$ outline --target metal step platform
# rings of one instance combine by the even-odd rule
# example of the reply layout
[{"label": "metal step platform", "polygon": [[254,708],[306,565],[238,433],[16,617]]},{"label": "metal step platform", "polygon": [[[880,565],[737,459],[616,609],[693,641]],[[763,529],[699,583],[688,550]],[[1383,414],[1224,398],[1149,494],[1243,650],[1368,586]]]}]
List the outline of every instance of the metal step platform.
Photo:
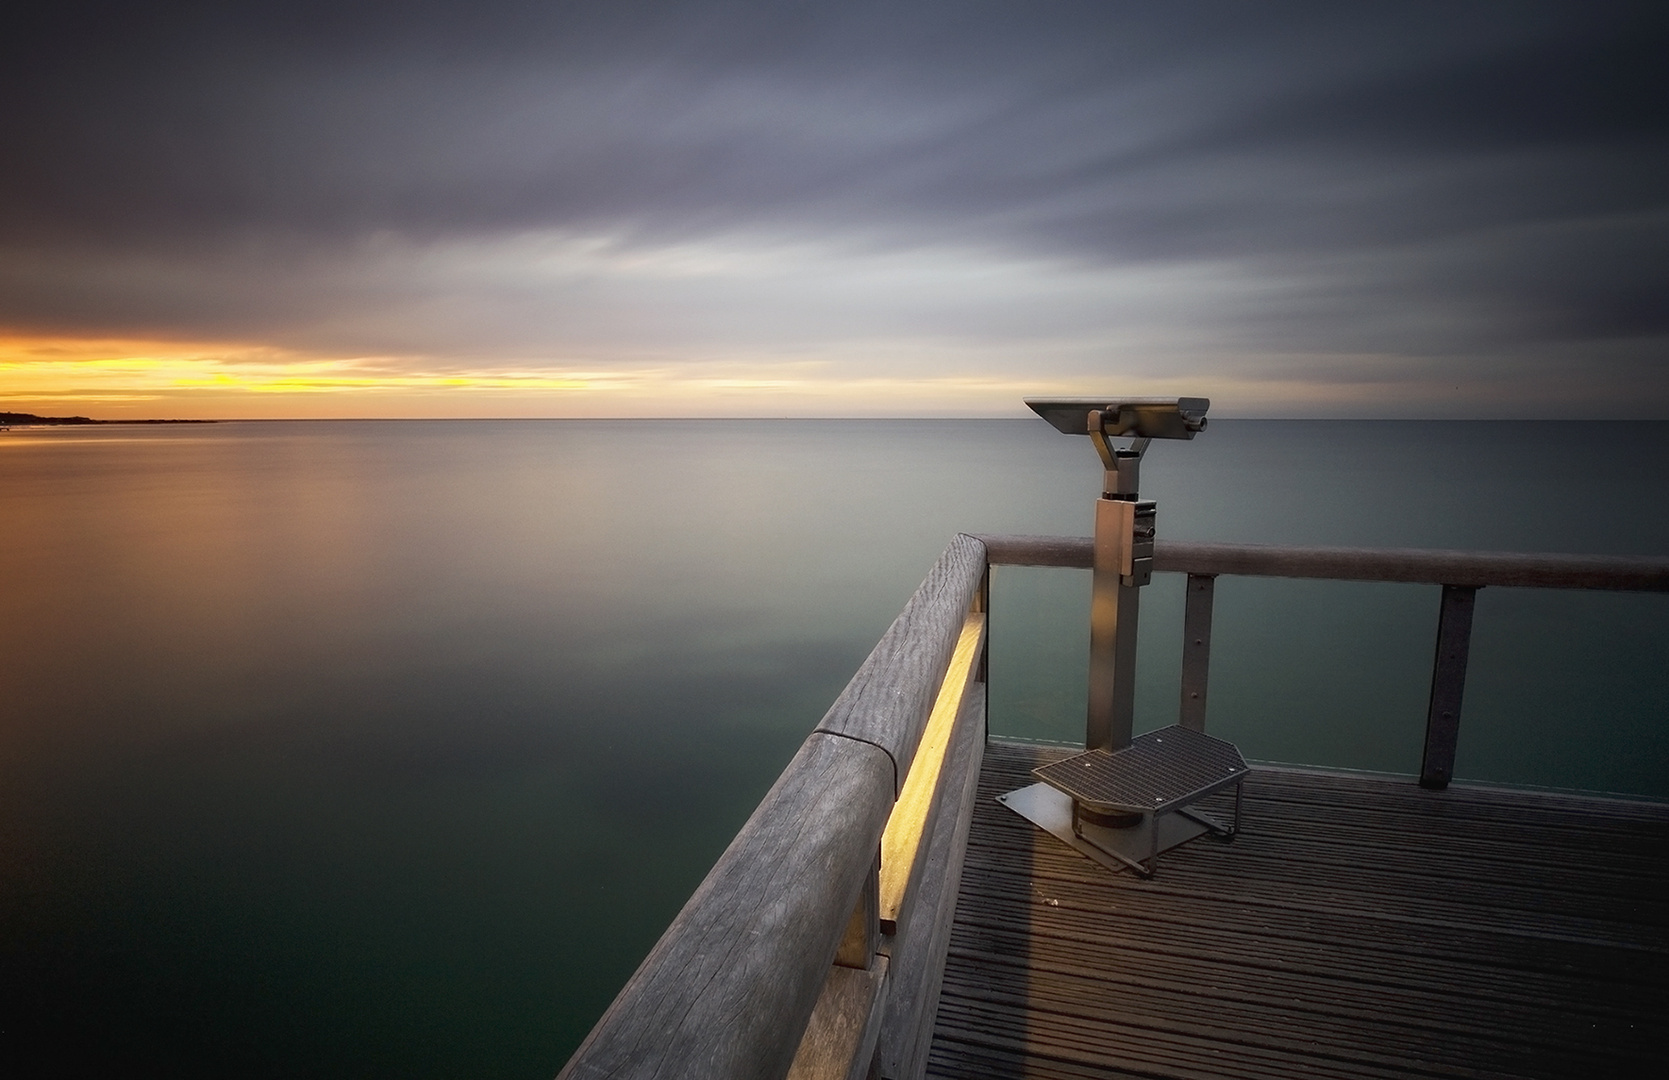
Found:
[{"label": "metal step platform", "polygon": [[[997,800],[1089,857],[1115,870],[1127,866],[1146,878],[1153,875],[1158,854],[1207,832],[1230,838],[1239,831],[1242,783],[1249,769],[1235,745],[1176,725],[1137,736],[1128,747],[1117,751],[1092,750],[1033,770],[1042,783],[1001,795]],[[1189,806],[1232,785],[1236,792],[1234,821],[1228,826]]]}]

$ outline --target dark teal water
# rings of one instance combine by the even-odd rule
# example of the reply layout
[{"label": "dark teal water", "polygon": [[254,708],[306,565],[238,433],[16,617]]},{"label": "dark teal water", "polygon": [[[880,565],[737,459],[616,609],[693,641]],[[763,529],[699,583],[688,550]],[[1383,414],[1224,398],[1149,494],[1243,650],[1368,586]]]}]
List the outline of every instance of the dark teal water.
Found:
[{"label": "dark teal water", "polygon": [[[1090,447],[1035,422],[525,422],[246,423],[187,428],[10,431],[0,436],[0,1063],[7,1075],[363,1077],[548,1077],[567,1057],[956,531],[1086,533],[1099,474]],[[1160,500],[1160,532],[1173,538],[1669,554],[1669,424],[1627,424],[1576,431],[1522,424],[1217,421],[1194,443],[1156,445],[1145,464],[1144,493]],[[1458,767],[1463,777],[1669,796],[1669,597],[1486,590],[1480,594]],[[1436,587],[1220,580],[1209,725],[1257,758],[1406,772],[1417,768],[1436,613]],[[993,729],[1067,741],[1082,734],[1087,574],[1003,568],[993,581]],[[1142,726],[1171,722],[1180,649],[1180,582],[1160,577],[1143,600]]]}]

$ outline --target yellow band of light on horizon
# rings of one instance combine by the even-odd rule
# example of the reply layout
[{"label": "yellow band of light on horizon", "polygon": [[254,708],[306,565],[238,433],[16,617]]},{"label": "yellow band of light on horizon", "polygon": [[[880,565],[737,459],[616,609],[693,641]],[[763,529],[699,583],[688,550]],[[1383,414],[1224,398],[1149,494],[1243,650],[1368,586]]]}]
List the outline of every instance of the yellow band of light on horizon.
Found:
[{"label": "yellow band of light on horizon", "polygon": [[[0,337],[0,410],[41,411],[41,407],[152,402],[173,410],[214,400],[223,416],[228,400],[283,397],[411,400],[413,394],[439,402],[447,395],[492,396],[501,400],[594,397],[632,413],[651,403],[662,409],[673,394],[688,408],[770,399],[861,410],[918,400],[973,405],[1014,399],[1039,383],[954,374],[919,377],[845,374],[840,363],[754,358],[720,361],[704,358],[679,363],[637,364],[613,370],[512,360],[462,363],[441,358],[392,356],[318,357],[262,346],[34,337]],[[285,410],[296,416],[318,412],[300,400]]]},{"label": "yellow band of light on horizon", "polygon": [[638,373],[527,367],[493,370],[472,370],[449,366],[423,371],[420,360],[386,357],[319,358],[298,356],[271,348],[101,340],[0,338],[0,400],[128,400],[174,396],[195,391],[296,394],[425,390],[593,391],[618,389],[640,380]]}]

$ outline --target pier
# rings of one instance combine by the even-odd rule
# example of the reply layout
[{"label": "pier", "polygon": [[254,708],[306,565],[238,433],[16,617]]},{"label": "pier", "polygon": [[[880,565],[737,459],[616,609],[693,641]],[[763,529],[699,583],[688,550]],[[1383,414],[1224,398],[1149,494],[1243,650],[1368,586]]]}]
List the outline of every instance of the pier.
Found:
[{"label": "pier", "polygon": [[[1230,842],[1206,836],[1164,854],[1152,879],[1090,860],[996,801],[1068,750],[988,739],[984,721],[985,637],[993,565],[1093,567],[1092,538],[988,537],[958,536],[564,1070],[562,1077],[842,1078],[989,1077],[1534,1077],[1655,1075],[1669,1037],[1669,805],[1451,783],[1475,590],[1491,586],[1669,591],[1669,560],[1153,542],[1152,571],[1187,574],[1180,726],[1204,731],[1213,580],[1221,574],[1441,584],[1430,711],[1417,780],[1255,767],[1245,779],[1243,832]],[[1224,790],[1199,805],[1226,813],[1234,795]]]},{"label": "pier", "polygon": [[1169,854],[1153,881],[1103,869],[996,804],[995,795],[1030,781],[1030,769],[1066,751],[994,741],[987,750],[927,1069],[934,1077],[1624,1077],[1656,1075],[1669,1031],[1669,815],[1662,806],[1483,787],[1425,791],[1410,782],[1295,770],[1255,769],[1246,786],[1246,829],[1231,844],[1200,840]]}]

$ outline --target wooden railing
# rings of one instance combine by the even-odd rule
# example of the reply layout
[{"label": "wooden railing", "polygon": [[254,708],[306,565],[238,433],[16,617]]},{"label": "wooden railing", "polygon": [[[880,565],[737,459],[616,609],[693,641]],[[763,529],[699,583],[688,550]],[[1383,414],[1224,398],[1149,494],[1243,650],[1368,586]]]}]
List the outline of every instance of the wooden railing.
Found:
[{"label": "wooden railing", "polygon": [[[958,536],[564,1069],[562,1078],[642,1077],[744,1080],[921,1076],[932,1031],[984,741],[984,658],[989,565],[1091,567],[1090,538]],[[1474,590],[1490,585],[1669,591],[1669,560],[1160,542],[1155,547],[1155,571],[1187,573],[1181,718],[1187,726],[1203,727],[1214,578],[1222,574],[1430,583],[1444,586],[1422,784],[1442,787],[1451,775]]]},{"label": "wooden railing", "polygon": [[564,1069],[561,1077],[759,1078],[864,1077],[874,1061],[884,1076],[920,1076],[932,1025],[983,741],[985,546],[973,537],[958,536]]},{"label": "wooden railing", "polygon": [[[1442,586],[1432,684],[1420,774],[1420,785],[1441,790],[1452,779],[1469,649],[1471,623],[1477,588],[1490,586],[1643,591],[1669,591],[1669,559],[1405,549],[1301,547],[1159,541],[1155,544],[1154,571],[1187,573],[1180,720],[1182,725],[1203,731],[1209,664],[1214,578],[1227,575],[1436,584]],[[1089,537],[982,536],[991,564],[1092,568],[1093,542]]]}]

